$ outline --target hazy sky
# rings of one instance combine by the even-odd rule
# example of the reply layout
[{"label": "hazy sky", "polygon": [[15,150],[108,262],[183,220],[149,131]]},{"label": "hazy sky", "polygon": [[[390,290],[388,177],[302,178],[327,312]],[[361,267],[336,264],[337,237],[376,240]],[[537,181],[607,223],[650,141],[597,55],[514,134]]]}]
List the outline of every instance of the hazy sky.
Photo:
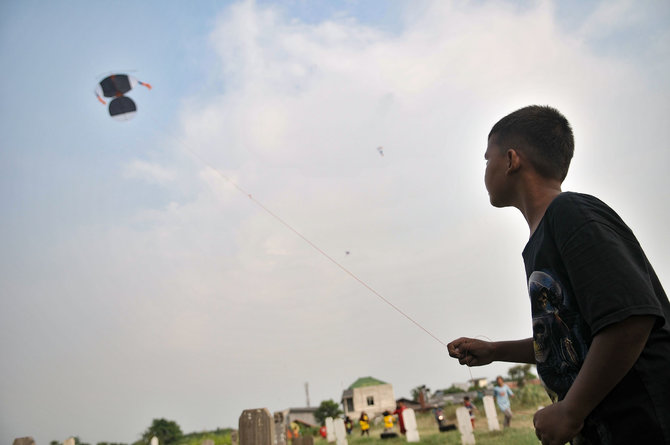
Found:
[{"label": "hazy sky", "polygon": [[[665,286],[670,285],[669,189],[667,128],[670,111],[670,4],[660,1],[385,1],[72,1],[54,2],[15,0],[0,3],[1,114],[0,175],[0,443],[30,434],[39,445],[77,435],[85,442],[134,442],[156,417],[175,419],[186,433],[235,426],[243,409],[265,407],[273,411],[306,405],[304,383],[308,382],[313,407],[326,399],[340,400],[341,392],[360,376],[372,376],[393,384],[396,398],[422,383],[435,390],[470,379],[470,372],[448,357],[444,347],[307,244],[224,178],[228,178],[444,342],[465,335],[508,340],[531,335],[530,311],[521,256],[529,231],[518,210],[491,208],[483,183],[485,139],[491,126],[504,115],[527,104],[550,104],[561,110],[573,124],[577,152],[563,189],[593,193],[614,207],[634,229]],[[115,72],[127,72],[155,87],[130,91],[139,109],[134,121],[114,122],[93,95],[97,81]],[[472,369],[475,378],[506,374],[511,363]]]}]

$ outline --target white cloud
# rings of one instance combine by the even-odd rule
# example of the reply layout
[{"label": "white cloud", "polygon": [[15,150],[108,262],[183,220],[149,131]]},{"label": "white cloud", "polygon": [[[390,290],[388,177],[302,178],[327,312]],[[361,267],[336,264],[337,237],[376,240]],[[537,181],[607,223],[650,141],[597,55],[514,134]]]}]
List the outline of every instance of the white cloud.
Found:
[{"label": "white cloud", "polygon": [[[143,401],[128,417],[147,419],[159,415],[177,419],[185,431],[235,425],[241,409],[263,405],[273,410],[304,404],[302,384],[309,380],[313,403],[340,396],[339,391],[358,377],[370,374],[393,383],[398,397],[422,382],[435,389],[469,378],[468,371],[447,358],[443,348],[280,223],[273,213],[444,341],[460,335],[512,338],[529,335],[528,306],[520,253],[528,233],[517,211],[491,209],[483,185],[483,154],[490,125],[507,113],[530,103],[551,104],[563,111],[574,125],[577,141],[576,157],[565,188],[600,194],[632,222],[654,262],[668,266],[667,209],[657,203],[667,202],[669,154],[662,133],[669,110],[666,78],[648,83],[658,66],[592,50],[590,37],[608,34],[610,17],[623,17],[627,2],[611,13],[600,9],[588,23],[588,32],[566,35],[557,24],[551,1],[520,9],[507,2],[429,2],[421,13],[412,12],[397,33],[386,33],[344,15],[314,24],[301,23],[280,7],[249,2],[235,3],[224,11],[211,34],[211,47],[220,57],[223,93],[186,101],[180,119],[177,151],[189,151],[195,158],[129,162],[125,177],[159,185],[175,193],[168,204],[161,203],[104,227],[85,227],[45,250],[44,280],[24,292],[31,295],[50,295],[61,304],[56,312],[64,317],[72,311],[98,334],[90,342],[73,333],[52,347],[58,352],[69,348],[73,357],[97,357],[88,368],[106,378],[91,383]],[[74,417],[87,408],[75,394],[76,382],[70,382]],[[496,376],[509,368],[504,364],[478,370],[477,375]],[[186,194],[182,194],[184,170],[197,170]],[[408,354],[424,358],[420,370],[405,359]],[[666,33],[656,50],[669,48]],[[132,440],[114,435],[99,440]],[[148,370],[128,373],[127,367]],[[375,148],[384,145],[384,158]]]},{"label": "white cloud", "polygon": [[164,185],[175,180],[176,176],[175,172],[172,170],[157,164],[136,159],[125,166],[124,175],[128,178],[142,180],[153,184]]}]

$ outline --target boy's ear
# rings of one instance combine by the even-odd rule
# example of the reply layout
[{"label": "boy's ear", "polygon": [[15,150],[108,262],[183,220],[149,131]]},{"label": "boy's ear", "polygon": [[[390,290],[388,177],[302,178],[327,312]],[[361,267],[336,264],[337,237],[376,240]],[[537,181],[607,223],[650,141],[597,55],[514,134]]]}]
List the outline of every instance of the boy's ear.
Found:
[{"label": "boy's ear", "polygon": [[521,166],[521,157],[518,151],[512,148],[507,150],[505,154],[507,167],[506,173],[509,174],[513,173],[519,170]]}]

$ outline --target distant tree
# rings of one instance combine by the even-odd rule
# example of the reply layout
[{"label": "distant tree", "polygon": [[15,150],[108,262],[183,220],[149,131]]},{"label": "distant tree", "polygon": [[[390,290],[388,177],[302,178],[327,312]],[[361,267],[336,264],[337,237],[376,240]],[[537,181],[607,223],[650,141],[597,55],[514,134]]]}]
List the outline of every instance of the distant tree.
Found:
[{"label": "distant tree", "polygon": [[157,437],[160,445],[169,445],[179,440],[183,435],[180,426],[174,421],[172,421],[163,418],[159,419],[154,419],[151,425],[142,435],[142,441],[147,444],[148,444],[153,436]]},{"label": "distant tree", "polygon": [[56,440],[52,440],[50,443],[50,445],[60,445],[60,442]]},{"label": "distant tree", "polygon": [[452,386],[446,389],[444,389],[441,391],[445,394],[452,394],[459,393],[463,392],[463,389],[459,388],[454,385],[452,385]]},{"label": "distant tree", "polygon": [[422,393],[425,401],[427,401],[429,397],[430,393],[430,389],[426,387],[426,385],[425,384],[417,387],[411,390],[411,396],[413,401],[420,402],[420,397]]},{"label": "distant tree", "polygon": [[339,404],[338,404],[331,399],[329,400],[322,401],[320,405],[314,413],[315,420],[320,424],[324,423],[326,418],[329,417],[335,418],[344,413],[340,408]]},{"label": "distant tree", "polygon": [[519,387],[523,387],[526,381],[536,378],[536,377],[531,371],[532,364],[525,364],[511,367],[508,372],[510,379],[516,381]]}]

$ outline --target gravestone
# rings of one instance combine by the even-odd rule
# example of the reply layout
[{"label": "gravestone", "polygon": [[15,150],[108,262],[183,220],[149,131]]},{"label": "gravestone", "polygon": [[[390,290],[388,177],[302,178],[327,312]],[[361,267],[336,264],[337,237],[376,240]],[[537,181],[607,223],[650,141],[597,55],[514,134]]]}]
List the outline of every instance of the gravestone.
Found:
[{"label": "gravestone", "polygon": [[326,438],[329,443],[335,442],[336,439],[335,436],[334,421],[332,417],[327,417],[325,420],[325,424],[326,428],[327,436]]},{"label": "gravestone", "polygon": [[21,438],[15,438],[13,442],[13,445],[35,445],[35,440],[31,437],[23,437]]},{"label": "gravestone", "polygon": [[273,445],[274,437],[274,420],[267,408],[261,408],[257,409],[249,409],[243,411],[239,419],[239,439],[240,445]]},{"label": "gravestone", "polygon": [[281,412],[275,412],[273,418],[274,416],[274,445],[287,445],[286,431],[287,427],[284,414]]},{"label": "gravestone", "polygon": [[348,445],[346,429],[344,424],[344,420],[342,418],[338,418],[334,420],[334,433],[337,445]]},{"label": "gravestone", "polygon": [[487,394],[483,399],[486,416],[487,418],[489,431],[495,431],[500,430],[500,428],[496,410],[493,397]]},{"label": "gravestone", "polygon": [[420,438],[417,426],[416,418],[414,410],[410,408],[407,408],[402,411],[403,422],[406,432],[405,434],[407,442],[419,442]]},{"label": "gravestone", "polygon": [[201,445],[214,445],[214,440],[212,439],[205,439],[202,443]]},{"label": "gravestone", "polygon": [[469,410],[463,406],[456,409],[458,428],[461,434],[461,441],[462,445],[475,445],[475,438],[473,432],[471,420]]},{"label": "gravestone", "polygon": [[238,430],[232,430],[231,433],[231,445],[239,445],[239,434]]},{"label": "gravestone", "polygon": [[64,441],[63,445],[75,445],[75,441],[74,437],[70,437]]},{"label": "gravestone", "polygon": [[155,436],[153,436],[150,441],[150,445],[159,445],[159,439]]}]

